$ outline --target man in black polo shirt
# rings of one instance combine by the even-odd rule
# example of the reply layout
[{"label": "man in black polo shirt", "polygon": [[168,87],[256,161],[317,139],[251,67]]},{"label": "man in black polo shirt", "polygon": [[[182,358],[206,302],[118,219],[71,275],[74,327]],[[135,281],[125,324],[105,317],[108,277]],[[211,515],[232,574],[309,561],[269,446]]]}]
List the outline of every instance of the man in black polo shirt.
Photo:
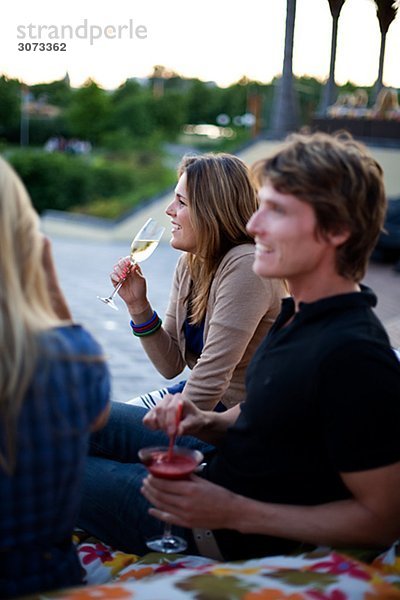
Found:
[{"label": "man in black polo shirt", "polygon": [[[352,139],[318,134],[293,136],[274,156],[257,164],[254,170],[260,184],[260,206],[247,225],[257,244],[253,270],[260,276],[286,278],[292,296],[284,300],[280,317],[255,354],[247,373],[247,401],[225,413],[203,412],[186,401],[178,433],[194,435],[217,446],[202,475],[187,481],[167,481],[148,476],[142,491],[155,508],[149,510],[153,516],[186,528],[205,528],[212,531],[224,559],[243,558],[293,551],[302,544],[313,545],[382,547],[391,543],[400,535],[400,367],[384,329],[371,308],[377,303],[374,293],[360,285],[370,256],[382,227],[386,205],[381,168],[365,150]],[[179,396],[169,397],[143,420],[152,429],[175,430],[175,413]]]}]

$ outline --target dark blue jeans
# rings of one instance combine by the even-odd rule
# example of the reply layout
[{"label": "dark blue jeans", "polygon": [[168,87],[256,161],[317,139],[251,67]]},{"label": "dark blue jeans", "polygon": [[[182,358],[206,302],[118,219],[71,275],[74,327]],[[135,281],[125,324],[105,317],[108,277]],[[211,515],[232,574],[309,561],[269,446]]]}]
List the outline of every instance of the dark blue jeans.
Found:
[{"label": "dark blue jeans", "polygon": [[[164,524],[148,514],[149,504],[140,491],[142,483],[148,472],[138,459],[138,451],[144,446],[168,445],[168,438],[164,433],[151,431],[142,424],[142,420],[147,411],[143,408],[122,403],[113,402],[109,419],[105,428],[91,435],[89,454],[85,471],[81,507],[77,525],[84,530],[117,549],[132,553],[143,554],[148,551],[145,543],[147,538],[162,534]],[[213,447],[191,436],[182,436],[177,438],[177,445],[198,449],[206,454],[212,451]],[[173,531],[188,541],[188,552],[192,554],[197,553],[190,530],[174,527]]]}]

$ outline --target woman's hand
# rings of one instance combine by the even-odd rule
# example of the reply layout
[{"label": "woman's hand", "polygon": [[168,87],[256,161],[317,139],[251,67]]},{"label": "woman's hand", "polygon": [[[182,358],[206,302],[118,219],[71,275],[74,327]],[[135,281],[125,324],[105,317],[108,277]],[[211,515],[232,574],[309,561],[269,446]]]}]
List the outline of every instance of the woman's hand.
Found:
[{"label": "woman's hand", "polygon": [[114,287],[123,280],[124,282],[118,293],[127,305],[128,309],[132,316],[141,314],[149,308],[149,303],[147,297],[147,286],[145,277],[143,275],[139,265],[132,266],[129,256],[120,259],[114,267],[110,277]]},{"label": "woman's hand", "polygon": [[[168,435],[198,435],[207,427],[209,413],[201,410],[192,402],[184,400],[182,394],[177,393],[173,395],[168,394],[153,408],[147,413],[143,419],[143,423],[150,429],[155,430],[162,430]],[[182,405],[181,419],[177,428],[176,423],[176,415],[180,402]]]},{"label": "woman's hand", "polygon": [[172,524],[189,528],[205,528],[209,529],[234,528],[232,524],[236,522],[235,510],[239,496],[220,486],[194,475],[188,480],[170,480],[158,478],[150,475],[144,479],[141,491],[146,498],[154,507],[149,509],[149,513],[156,518]]}]

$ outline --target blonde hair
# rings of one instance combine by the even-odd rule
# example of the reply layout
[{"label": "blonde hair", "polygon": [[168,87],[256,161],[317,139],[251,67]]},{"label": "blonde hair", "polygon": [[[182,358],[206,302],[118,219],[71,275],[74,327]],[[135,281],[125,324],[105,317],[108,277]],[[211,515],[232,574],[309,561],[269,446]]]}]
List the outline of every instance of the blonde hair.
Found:
[{"label": "blonde hair", "polygon": [[197,234],[198,243],[195,254],[188,254],[187,259],[192,281],[192,288],[188,300],[188,313],[192,324],[200,323],[205,316],[208,298],[213,278],[222,258],[232,247],[242,244],[254,242],[246,230],[246,224],[258,206],[257,194],[248,168],[239,158],[225,153],[211,154],[197,156],[184,156],[178,170],[179,177],[186,172],[187,182],[187,192],[191,222]]},{"label": "blonde hair", "polygon": [[52,308],[46,280],[46,275],[42,263],[43,239],[39,231],[39,218],[20,179],[8,164],[0,156],[0,349],[0,423],[2,423],[5,443],[0,454],[0,465],[8,472],[12,472],[15,464],[15,441],[17,420],[36,362],[38,351],[36,339],[38,332],[61,323]]},{"label": "blonde hair", "polygon": [[391,116],[391,111],[399,110],[399,106],[397,93],[394,89],[390,88],[382,88],[379,93],[374,107],[375,111],[375,116],[379,118],[385,118]]}]

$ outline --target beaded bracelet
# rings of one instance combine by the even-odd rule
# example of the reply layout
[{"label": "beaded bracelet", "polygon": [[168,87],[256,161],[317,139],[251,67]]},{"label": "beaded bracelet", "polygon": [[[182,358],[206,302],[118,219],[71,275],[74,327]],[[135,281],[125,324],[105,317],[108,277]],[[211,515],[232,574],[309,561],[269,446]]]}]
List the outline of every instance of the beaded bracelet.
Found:
[{"label": "beaded bracelet", "polygon": [[154,310],[152,317],[147,321],[136,326],[131,319],[130,323],[133,334],[138,337],[141,337],[153,334],[162,326],[162,320]]}]

